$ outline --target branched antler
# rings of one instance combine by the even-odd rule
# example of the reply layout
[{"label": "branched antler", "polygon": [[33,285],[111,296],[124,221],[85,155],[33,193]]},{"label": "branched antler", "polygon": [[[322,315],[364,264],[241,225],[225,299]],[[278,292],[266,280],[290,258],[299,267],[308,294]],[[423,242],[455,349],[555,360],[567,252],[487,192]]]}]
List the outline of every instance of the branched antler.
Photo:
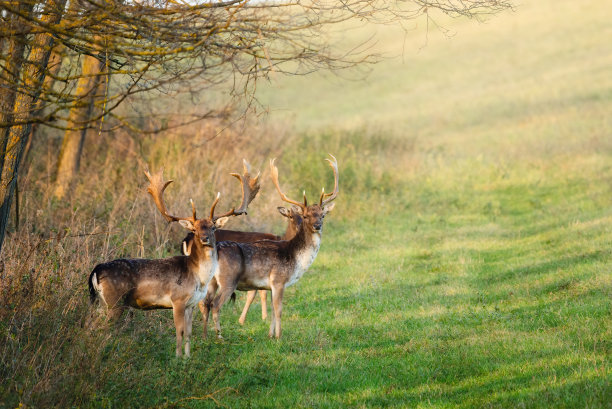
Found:
[{"label": "branched antler", "polygon": [[[242,192],[242,200],[238,209],[233,208],[229,211],[222,215],[216,216],[214,214],[215,208],[219,201],[220,197],[220,193],[218,193],[210,209],[210,220],[213,222],[222,217],[235,216],[247,214],[247,209],[252,200],[255,198],[260,189],[259,178],[259,173],[253,178],[250,174],[250,165],[246,160],[242,160],[244,168],[243,175],[236,173],[230,173],[241,182]],[[148,170],[144,172],[150,183],[147,190],[152,197],[160,213],[170,222],[182,220],[187,220],[195,223],[197,219],[196,212],[196,208],[193,200],[190,200],[192,208],[192,217],[180,217],[169,214],[166,208],[163,198],[163,194],[168,185],[174,181],[164,181],[163,176],[163,169],[158,172],[152,175]]]},{"label": "branched antler", "polygon": [[[324,206],[330,202],[335,199],[339,191],[339,183],[338,185],[339,179],[337,159],[331,154],[328,155],[333,159],[326,159],[328,162],[334,173],[334,189],[332,193],[326,194],[323,187],[319,203],[320,206]],[[326,200],[325,197],[329,197]]]},{"label": "branched antler", "polygon": [[282,200],[300,207],[305,212],[307,205],[305,193],[304,194],[304,203],[299,202],[291,199],[286,196],[282,191],[279,184],[278,175],[278,170],[274,163],[276,159],[275,158],[270,160],[271,177],[276,188]]},{"label": "branched antler", "polygon": [[[319,201],[319,205],[322,207],[335,199],[339,191],[339,180],[337,159],[333,155],[329,154],[332,159],[326,159],[328,162],[334,173],[334,179],[335,181],[333,193],[326,193],[323,187]],[[274,165],[275,159],[270,160],[271,177],[281,197],[281,199],[287,202],[298,206],[303,210],[307,209],[308,204],[305,192],[303,194],[303,203],[300,203],[287,197],[282,191],[279,184],[277,167]]]},{"label": "branched antler", "polygon": [[147,189],[148,192],[152,197],[158,209],[164,218],[171,222],[182,220],[188,220],[195,224],[196,218],[196,212],[195,205],[192,200],[190,200],[192,207],[192,217],[181,217],[170,215],[167,210],[163,198],[164,191],[174,180],[163,181],[163,169],[153,175],[148,171],[144,172],[150,183]]},{"label": "branched antler", "polygon": [[231,173],[231,175],[235,177],[240,181],[242,190],[242,198],[241,203],[238,209],[233,208],[224,214],[218,216],[214,216],[214,211],[219,199],[218,195],[211,209],[210,218],[214,221],[222,217],[235,216],[243,214],[247,214],[247,207],[256,196],[260,189],[259,177],[261,173],[258,173],[253,179],[250,174],[251,169],[249,163],[243,158],[243,175],[236,173]]}]

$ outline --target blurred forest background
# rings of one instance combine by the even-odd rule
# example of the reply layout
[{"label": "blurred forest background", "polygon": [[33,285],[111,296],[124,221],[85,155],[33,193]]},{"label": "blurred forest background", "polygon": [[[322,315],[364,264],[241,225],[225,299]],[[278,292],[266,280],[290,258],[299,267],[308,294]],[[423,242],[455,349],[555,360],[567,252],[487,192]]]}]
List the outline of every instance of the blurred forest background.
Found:
[{"label": "blurred forest background", "polygon": [[[409,407],[608,407],[612,398],[610,357],[612,333],[612,45],[611,7],[599,1],[526,1],[518,5],[500,1],[304,2],[40,1],[0,1],[0,120],[2,168],[0,229],[0,407]],[[120,257],[166,257],[178,254],[183,229],[166,225],[146,193],[143,170],[164,168],[165,177],[176,180],[166,193],[169,209],[187,210],[192,197],[200,210],[208,207],[219,190],[226,208],[240,196],[228,173],[240,169],[242,157],[263,173],[262,191],[249,209],[249,216],[232,221],[228,228],[281,233],[284,223],[275,208],[282,204],[268,179],[267,160],[276,156],[282,185],[291,197],[305,189],[311,198],[334,181],[324,160],[328,152],[338,157],[341,190],[333,213],[327,218],[321,252],[307,275],[286,293],[283,340],[272,342],[254,307],[244,327],[236,324],[241,303],[223,308],[226,341],[203,340],[199,321],[194,328],[193,358],[185,362],[174,359],[172,314],[167,311],[139,311],[116,328],[91,331],[83,326],[89,314],[86,279],[97,263]]]}]

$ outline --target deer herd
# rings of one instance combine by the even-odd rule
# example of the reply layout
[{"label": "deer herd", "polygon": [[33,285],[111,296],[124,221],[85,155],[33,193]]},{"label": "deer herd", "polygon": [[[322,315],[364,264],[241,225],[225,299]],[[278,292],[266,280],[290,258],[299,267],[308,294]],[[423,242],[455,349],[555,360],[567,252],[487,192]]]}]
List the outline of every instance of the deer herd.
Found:
[{"label": "deer herd", "polygon": [[197,303],[202,313],[206,338],[208,319],[211,311],[217,337],[222,339],[219,318],[220,309],[236,290],[247,291],[247,302],[238,321],[243,325],[248,310],[259,290],[262,302],[262,319],[267,317],[266,291],[271,291],[272,307],[269,337],[281,338],[281,319],[284,290],[298,281],[314,261],[320,248],[324,216],[333,209],[338,190],[338,167],[336,158],[331,155],[328,162],[334,173],[334,188],[332,193],[321,192],[318,203],[308,205],[305,192],[302,201],[292,200],[285,195],[280,187],[275,160],[270,161],[271,178],[282,200],[291,204],[292,208],[278,207],[280,214],[288,219],[287,229],[283,237],[268,233],[234,231],[222,229],[231,217],[245,215],[248,207],[260,189],[259,176],[251,177],[249,164],[245,161],[243,174],[231,173],[241,182],[242,200],[240,205],[221,215],[214,215],[220,196],[218,192],[207,218],[197,219],[195,204],[191,200],[192,214],[189,218],[169,214],[162,195],[172,181],[164,181],[162,171],[155,174],[144,172],[150,184],[147,189],[160,213],[169,222],[177,222],[189,232],[182,243],[182,255],[163,259],[119,259],[97,265],[89,275],[89,291],[92,304],[98,303],[112,321],[116,321],[129,306],[138,309],[172,309],[176,333],[176,355],[181,357],[184,344],[185,355],[189,357],[194,308]]}]

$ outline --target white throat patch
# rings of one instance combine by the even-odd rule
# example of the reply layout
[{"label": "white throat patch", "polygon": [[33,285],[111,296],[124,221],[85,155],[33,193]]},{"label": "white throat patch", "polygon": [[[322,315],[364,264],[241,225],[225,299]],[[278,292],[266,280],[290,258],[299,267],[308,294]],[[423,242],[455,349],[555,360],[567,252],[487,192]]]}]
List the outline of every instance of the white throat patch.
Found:
[{"label": "white throat patch", "polygon": [[208,250],[207,248],[206,252],[207,252],[205,260],[199,263],[197,274],[199,279],[202,286],[207,287],[209,282],[214,276],[217,272],[219,268],[218,261],[216,254],[214,254],[212,249]]},{"label": "white throat patch", "polygon": [[303,249],[296,254],[295,265],[294,270],[285,286],[288,287],[296,283],[308,269],[315,259],[319,250],[321,242],[321,232],[314,232],[311,237],[312,241],[311,245]]}]

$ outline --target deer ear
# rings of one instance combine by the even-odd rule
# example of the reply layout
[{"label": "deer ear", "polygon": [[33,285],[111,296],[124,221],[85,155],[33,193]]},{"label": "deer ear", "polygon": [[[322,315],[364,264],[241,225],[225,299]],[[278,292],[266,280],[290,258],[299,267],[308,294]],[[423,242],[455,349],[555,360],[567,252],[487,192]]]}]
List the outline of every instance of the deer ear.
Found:
[{"label": "deer ear", "polygon": [[291,213],[290,212],[287,208],[283,207],[277,207],[277,209],[282,216],[289,218],[291,217]]},{"label": "deer ear", "polygon": [[229,219],[229,217],[221,217],[215,221],[215,226],[218,228],[222,228],[226,223]]},{"label": "deer ear", "polygon": [[335,205],[335,203],[331,203],[331,204],[325,206],[324,209],[325,214],[326,214],[332,211]]},{"label": "deer ear", "polygon": [[191,231],[193,231],[195,230],[194,226],[190,221],[186,220],[180,220],[178,221],[181,226]]}]

